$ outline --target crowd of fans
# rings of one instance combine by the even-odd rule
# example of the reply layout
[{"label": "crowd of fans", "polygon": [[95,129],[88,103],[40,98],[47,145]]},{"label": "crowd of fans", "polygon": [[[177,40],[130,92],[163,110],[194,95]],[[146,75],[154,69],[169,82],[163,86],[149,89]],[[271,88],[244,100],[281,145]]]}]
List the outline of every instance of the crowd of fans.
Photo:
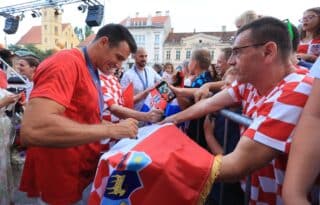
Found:
[{"label": "crowd of fans", "polygon": [[[32,53],[12,53],[4,47],[0,49],[1,64],[0,77],[0,177],[1,181],[0,196],[0,204],[22,204],[26,202],[33,204],[85,204],[87,199],[101,152],[107,152],[119,139],[136,137],[138,128],[149,123],[183,123],[183,131],[200,146],[215,155],[223,155],[220,173],[207,199],[206,204],[240,205],[245,203],[244,189],[240,182],[246,175],[251,175],[251,204],[287,205],[319,204],[319,189],[314,189],[320,170],[318,125],[320,119],[318,99],[319,95],[320,61],[320,7],[306,9],[297,28],[288,20],[282,21],[272,17],[264,17],[252,11],[245,12],[234,21],[238,29],[232,47],[222,49],[216,63],[212,65],[210,53],[206,48],[194,48],[190,59],[186,59],[177,68],[170,62],[148,66],[148,54],[145,48],[137,47],[132,35],[125,27],[115,24],[107,24],[99,30],[95,38],[87,47],[60,51],[42,62]],[[11,163],[12,130],[19,128],[14,127],[5,112],[17,102],[25,109],[20,135],[14,141],[26,154],[23,172],[18,174],[20,185],[13,183]],[[166,105],[177,104],[180,110],[169,114],[163,109],[151,109],[144,113],[143,107],[146,98],[164,80],[176,98]],[[6,72],[7,64],[12,66],[26,81],[25,90],[20,93],[11,93],[7,90],[8,86]],[[223,108],[250,117],[254,122],[247,128],[231,122],[225,127],[225,118],[218,111]],[[121,65],[132,52],[135,62],[131,68],[124,71]],[[226,135],[228,140],[224,141]]]}]

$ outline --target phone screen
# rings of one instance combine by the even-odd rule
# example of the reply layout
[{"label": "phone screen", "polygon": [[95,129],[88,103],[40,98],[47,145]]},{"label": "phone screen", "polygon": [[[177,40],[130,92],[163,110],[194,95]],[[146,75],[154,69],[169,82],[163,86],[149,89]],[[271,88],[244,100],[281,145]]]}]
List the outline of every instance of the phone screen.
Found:
[{"label": "phone screen", "polygon": [[167,83],[168,82],[162,81],[156,88],[162,97],[163,98],[168,102],[172,101],[176,96],[175,95],[175,94],[170,88]]}]

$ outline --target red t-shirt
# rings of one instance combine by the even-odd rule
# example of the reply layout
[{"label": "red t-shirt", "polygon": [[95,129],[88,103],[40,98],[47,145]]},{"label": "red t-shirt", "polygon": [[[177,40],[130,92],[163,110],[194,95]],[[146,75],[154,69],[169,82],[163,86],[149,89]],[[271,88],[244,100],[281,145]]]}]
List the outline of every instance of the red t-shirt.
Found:
[{"label": "red t-shirt", "polygon": [[[98,162],[100,153],[100,143],[96,142],[80,146],[65,148],[56,148],[34,147],[28,149],[20,187],[21,190],[27,192],[29,196],[36,197],[40,196],[46,203],[63,205],[71,204],[80,200],[82,196],[82,192],[93,180]],[[77,49],[72,49],[59,52],[46,60],[38,67],[34,77],[34,87],[30,98],[48,98],[64,106],[66,109],[63,115],[70,119],[80,123],[91,124],[96,124],[100,123],[99,105],[98,104],[99,97],[86,65],[82,53]]]}]

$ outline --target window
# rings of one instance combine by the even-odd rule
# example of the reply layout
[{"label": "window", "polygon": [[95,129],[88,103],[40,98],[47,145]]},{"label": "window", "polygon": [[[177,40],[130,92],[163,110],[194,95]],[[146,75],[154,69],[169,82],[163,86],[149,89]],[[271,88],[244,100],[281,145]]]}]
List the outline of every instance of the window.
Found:
[{"label": "window", "polygon": [[55,25],[54,30],[55,35],[58,35],[58,27],[56,26]]},{"label": "window", "polygon": [[134,35],[135,40],[138,47],[144,47],[145,45],[145,36],[143,35]]},{"label": "window", "polygon": [[47,30],[47,25],[44,25],[44,29]]},{"label": "window", "polygon": [[211,52],[211,60],[215,59],[214,58],[214,53],[215,53],[213,49]]},{"label": "window", "polygon": [[166,60],[170,60],[171,56],[171,53],[169,49],[167,52],[166,50]]},{"label": "window", "polygon": [[44,42],[47,43],[47,38],[46,39],[45,37]]},{"label": "window", "polygon": [[156,53],[154,57],[155,62],[158,62],[159,60],[159,54]]},{"label": "window", "polygon": [[186,59],[190,59],[191,55],[191,50],[187,50],[186,53]]},{"label": "window", "polygon": [[159,46],[160,44],[160,35],[159,34],[155,34],[155,45]]},{"label": "window", "polygon": [[175,60],[180,60],[180,56],[181,52],[180,50],[176,50],[176,56]]}]

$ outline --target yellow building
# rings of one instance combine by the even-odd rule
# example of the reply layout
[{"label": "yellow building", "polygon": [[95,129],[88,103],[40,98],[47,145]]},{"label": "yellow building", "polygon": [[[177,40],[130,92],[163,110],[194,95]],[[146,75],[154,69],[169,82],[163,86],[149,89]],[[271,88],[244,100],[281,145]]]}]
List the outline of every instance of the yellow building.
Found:
[{"label": "yellow building", "polygon": [[62,14],[57,13],[56,9],[52,8],[47,8],[41,10],[42,16],[41,22],[42,20],[41,26],[34,26],[23,36],[21,38],[16,44],[22,46],[26,45],[31,44],[40,49],[43,50],[55,49],[70,48],[76,47],[80,43],[70,23],[62,23]]}]

